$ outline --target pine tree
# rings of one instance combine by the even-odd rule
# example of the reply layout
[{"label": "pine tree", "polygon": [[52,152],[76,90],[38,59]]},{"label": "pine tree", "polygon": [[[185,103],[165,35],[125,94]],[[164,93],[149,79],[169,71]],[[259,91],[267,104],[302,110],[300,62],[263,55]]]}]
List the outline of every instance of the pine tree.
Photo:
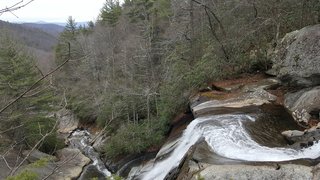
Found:
[{"label": "pine tree", "polygon": [[102,22],[106,22],[111,25],[115,25],[117,22],[121,14],[122,10],[122,9],[118,0],[107,0],[103,7],[101,11],[100,17]]},{"label": "pine tree", "polygon": [[[42,82],[36,87],[28,93],[2,114],[0,124],[1,130],[21,125],[21,128],[8,132],[8,136],[11,136],[14,140],[21,139],[25,139],[23,144],[34,145],[41,137],[40,133],[45,133],[51,130],[55,122],[55,119],[49,118],[47,116],[50,111],[52,111],[55,103],[54,92],[46,82]],[[25,50],[23,46],[8,36],[0,38],[0,94],[1,104],[4,105],[16,98],[23,92],[35,83],[40,78],[40,74],[35,64],[34,58]],[[40,148],[41,149],[47,152],[52,151],[52,147],[56,146],[56,135],[50,136],[52,142],[45,141]]]},{"label": "pine tree", "polygon": [[72,35],[72,37],[74,37],[76,33],[77,27],[77,23],[74,21],[76,20],[71,17],[73,16],[69,16],[68,20],[67,18],[67,23],[65,27],[64,33],[68,33]]}]

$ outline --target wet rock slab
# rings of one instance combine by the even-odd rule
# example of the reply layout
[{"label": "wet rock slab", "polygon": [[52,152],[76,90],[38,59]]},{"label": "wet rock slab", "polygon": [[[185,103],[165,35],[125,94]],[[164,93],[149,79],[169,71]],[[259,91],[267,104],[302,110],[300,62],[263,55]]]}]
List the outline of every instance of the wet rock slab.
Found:
[{"label": "wet rock slab", "polygon": [[233,97],[225,99],[213,99],[199,104],[196,99],[192,99],[191,103],[191,107],[194,117],[199,117],[202,115],[222,107],[231,108],[239,108],[251,106],[261,106],[261,105],[276,101],[277,97],[266,91],[266,90],[275,86],[279,85],[280,82],[278,80],[271,78],[265,79],[260,81],[243,86],[237,93],[237,97]]},{"label": "wet rock slab", "polygon": [[196,180],[202,178],[206,180],[218,180],[235,179],[240,180],[257,179],[261,180],[280,179],[285,179],[310,180],[313,178],[312,167],[298,165],[286,164],[288,165],[270,166],[261,166],[239,165],[203,165],[206,166],[204,169],[194,173],[192,180]]}]

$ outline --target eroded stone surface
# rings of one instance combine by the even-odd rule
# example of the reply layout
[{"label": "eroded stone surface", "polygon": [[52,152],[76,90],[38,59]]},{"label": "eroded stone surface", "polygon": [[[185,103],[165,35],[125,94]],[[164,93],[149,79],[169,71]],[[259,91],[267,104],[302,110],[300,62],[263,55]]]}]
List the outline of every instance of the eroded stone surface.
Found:
[{"label": "eroded stone surface", "polygon": [[278,98],[265,90],[269,88],[279,84],[279,83],[280,82],[275,79],[269,78],[271,79],[266,79],[258,82],[249,84],[242,87],[241,92],[238,93],[237,96],[229,99],[215,100],[211,100],[201,103],[197,105],[191,105],[192,111],[195,117],[198,117],[214,109],[224,107],[234,108],[238,108],[250,106],[258,106],[272,102],[273,102]]},{"label": "eroded stone surface", "polygon": [[297,165],[285,164],[287,165],[263,166],[241,165],[210,165],[202,170],[198,173],[195,173],[192,179],[197,180],[198,178],[202,178],[208,180],[218,180],[233,179],[242,180],[255,179],[259,180],[280,179],[296,179],[311,180],[313,177],[312,171],[312,167],[305,166],[301,165]]}]

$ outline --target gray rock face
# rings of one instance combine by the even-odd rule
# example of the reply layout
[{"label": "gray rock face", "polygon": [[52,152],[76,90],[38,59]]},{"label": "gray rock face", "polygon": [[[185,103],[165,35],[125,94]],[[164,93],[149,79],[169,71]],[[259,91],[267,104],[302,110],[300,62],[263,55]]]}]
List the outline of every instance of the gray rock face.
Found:
[{"label": "gray rock face", "polygon": [[278,85],[279,82],[275,79],[269,78],[271,79],[266,79],[260,82],[259,82],[242,87],[241,92],[236,98],[232,98],[223,100],[212,100],[199,104],[192,102],[191,107],[194,117],[198,117],[211,111],[218,108],[225,107],[234,108],[238,108],[250,106],[261,106],[259,105],[267,104],[276,100],[276,97],[265,90],[274,86]]},{"label": "gray rock face", "polygon": [[313,172],[314,176],[313,174],[313,180],[319,180],[320,178],[320,163],[313,168]]},{"label": "gray rock face", "polygon": [[22,153],[24,157],[28,155],[29,154],[30,154],[28,158],[27,157],[27,161],[30,163],[33,163],[41,159],[45,158],[51,160],[56,160],[55,156],[52,156],[48,154],[42,152],[38,150],[35,150],[30,153],[30,150],[25,150],[27,151],[23,151],[23,153]]},{"label": "gray rock face", "polygon": [[25,165],[21,167],[21,170],[26,170],[34,172],[37,174],[39,179],[47,178],[49,180],[71,180],[79,177],[84,167],[90,163],[90,159],[85,156],[77,149],[64,148],[64,149],[57,151],[57,161],[56,158],[36,151],[32,153],[31,161],[38,159],[38,158],[49,157],[48,162],[42,166],[33,166]]},{"label": "gray rock face", "polygon": [[294,143],[292,146],[294,148],[302,148],[307,147],[313,145],[314,141],[319,141],[320,139],[320,123],[316,126],[311,128],[304,131],[292,130],[290,130],[282,132],[282,134],[289,142]]},{"label": "gray rock face", "polygon": [[279,77],[292,77],[286,79],[303,86],[308,86],[318,84],[320,83],[320,77],[319,79],[320,71],[320,25],[316,25],[312,26],[309,26],[297,31],[294,31],[286,35],[278,46],[275,52],[275,55],[273,59],[274,63],[272,69],[268,72]]},{"label": "gray rock face", "polygon": [[211,165],[207,167],[203,170],[198,173],[196,173],[192,179],[196,180],[197,179],[202,178],[206,180],[222,180],[229,179],[246,180],[250,179],[255,180],[269,180],[292,179],[310,180],[313,178],[312,169],[311,167],[300,165],[294,165],[286,164],[288,165],[272,166],[262,166],[240,165]]},{"label": "gray rock face", "polygon": [[69,133],[74,130],[78,127],[79,121],[71,111],[66,109],[62,109],[56,113],[56,116],[59,122],[58,128],[58,132],[61,133]]},{"label": "gray rock face", "polygon": [[57,152],[57,156],[59,160],[59,162],[57,162],[57,165],[62,165],[62,167],[51,177],[54,179],[73,179],[79,177],[84,167],[90,163],[90,159],[83,155],[78,149],[73,149],[65,148]]},{"label": "gray rock face", "polygon": [[287,130],[289,131],[285,131],[281,133],[285,138],[291,142],[296,142],[301,140],[301,136],[305,135],[304,134],[304,132],[303,131],[293,130]]},{"label": "gray rock face", "polygon": [[[9,167],[10,166],[12,168],[16,166],[18,164],[23,160],[23,158],[19,156],[19,152],[9,151],[9,152],[5,154],[0,154],[4,156],[0,158],[0,179],[6,179],[9,174],[10,174],[11,170]],[[21,166],[26,166],[27,164],[27,162],[26,162]]]},{"label": "gray rock face", "polygon": [[320,109],[320,86],[310,89],[306,89],[299,91],[295,93],[286,94],[284,103],[286,108],[290,111],[291,111],[293,118],[297,121],[301,123],[302,122],[306,124],[307,124],[310,118],[311,117],[310,112],[314,110]]}]

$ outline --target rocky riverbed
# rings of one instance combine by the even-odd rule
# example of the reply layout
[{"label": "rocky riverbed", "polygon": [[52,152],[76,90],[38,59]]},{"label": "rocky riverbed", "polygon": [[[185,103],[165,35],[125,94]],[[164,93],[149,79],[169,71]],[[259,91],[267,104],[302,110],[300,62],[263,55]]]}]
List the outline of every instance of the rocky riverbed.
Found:
[{"label": "rocky riverbed", "polygon": [[[319,97],[320,73],[320,25],[306,27],[286,35],[276,49],[273,59],[273,67],[268,73],[277,77],[273,78],[259,77],[255,78],[247,77],[220,83],[215,83],[210,86],[196,96],[192,98],[190,104],[195,120],[191,122],[181,136],[166,143],[159,152],[154,160],[132,170],[128,179],[230,179],[319,179],[319,165],[315,166],[319,161],[320,151],[320,132],[319,117],[320,101]],[[277,104],[283,106],[280,114],[275,111],[263,111],[265,104]]]}]

